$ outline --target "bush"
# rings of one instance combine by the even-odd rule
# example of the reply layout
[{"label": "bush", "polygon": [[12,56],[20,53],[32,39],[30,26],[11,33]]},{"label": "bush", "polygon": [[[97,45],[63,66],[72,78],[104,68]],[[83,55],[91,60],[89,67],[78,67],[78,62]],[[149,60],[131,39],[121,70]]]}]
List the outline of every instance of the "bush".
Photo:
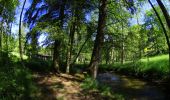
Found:
[{"label": "bush", "polygon": [[81,88],[87,91],[91,91],[98,92],[100,96],[102,96],[103,99],[114,100],[124,100],[124,99],[123,95],[117,93],[113,93],[110,87],[104,84],[100,83],[96,80],[88,76],[87,76],[84,81],[81,85]]},{"label": "bush", "polygon": [[33,94],[36,94],[37,89],[33,82],[32,83],[31,72],[29,70],[18,65],[14,65],[16,66],[8,67],[10,66],[2,67],[0,69],[0,81],[1,79],[0,86],[0,99],[3,100],[20,100],[32,98],[36,95]]},{"label": "bush", "polygon": [[43,72],[49,72],[53,70],[52,66],[51,61],[38,60],[34,59],[35,60],[30,60],[26,62],[25,63],[27,68],[31,69],[32,71]]}]

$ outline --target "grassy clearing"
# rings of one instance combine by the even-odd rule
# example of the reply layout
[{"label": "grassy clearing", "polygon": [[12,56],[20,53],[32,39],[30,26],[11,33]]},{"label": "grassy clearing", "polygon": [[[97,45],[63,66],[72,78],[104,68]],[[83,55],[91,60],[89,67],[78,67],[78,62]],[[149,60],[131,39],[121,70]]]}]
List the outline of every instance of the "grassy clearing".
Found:
[{"label": "grassy clearing", "polygon": [[127,74],[132,74],[137,76],[153,78],[160,79],[164,78],[168,78],[169,76],[170,70],[169,72],[168,63],[168,55],[161,55],[159,56],[152,57],[146,58],[144,58],[136,62],[125,62],[123,65],[119,63],[114,64],[110,65],[102,65],[101,64],[100,69],[104,70],[102,69],[109,70],[113,70]]}]

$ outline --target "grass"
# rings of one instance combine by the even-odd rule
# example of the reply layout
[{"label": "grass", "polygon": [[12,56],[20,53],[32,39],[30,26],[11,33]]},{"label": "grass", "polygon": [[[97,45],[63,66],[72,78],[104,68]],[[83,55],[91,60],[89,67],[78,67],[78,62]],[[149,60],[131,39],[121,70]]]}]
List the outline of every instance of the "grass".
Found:
[{"label": "grass", "polygon": [[168,60],[169,62],[168,55],[159,55],[161,56],[157,56],[149,58],[141,59],[141,65],[140,62],[137,62],[137,65],[140,66],[140,70],[142,71],[146,71],[152,69],[156,70],[158,73],[158,71],[162,73],[163,74],[169,73]]},{"label": "grass", "polygon": [[132,74],[137,76],[153,78],[158,78],[160,79],[169,77],[170,71],[168,65],[168,60],[169,62],[168,55],[160,55],[158,56],[146,58],[144,58],[136,62],[125,62],[123,65],[119,63],[114,64],[110,65],[102,65],[101,64],[100,69],[104,70],[102,69],[109,70],[113,70],[125,73],[126,74]]}]

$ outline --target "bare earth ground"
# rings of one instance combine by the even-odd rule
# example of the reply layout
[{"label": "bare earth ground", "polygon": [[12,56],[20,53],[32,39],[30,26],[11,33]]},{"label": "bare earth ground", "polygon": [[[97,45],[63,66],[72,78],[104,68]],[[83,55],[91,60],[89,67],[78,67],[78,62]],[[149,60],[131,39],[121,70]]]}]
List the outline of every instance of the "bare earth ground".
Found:
[{"label": "bare earth ground", "polygon": [[33,77],[40,89],[40,93],[38,93],[38,99],[43,100],[101,100],[100,96],[98,96],[98,93],[90,93],[89,91],[87,92],[83,90],[80,88],[80,84],[82,79],[82,76],[80,75],[76,75],[74,76],[66,74],[55,75],[53,74],[34,74]]}]

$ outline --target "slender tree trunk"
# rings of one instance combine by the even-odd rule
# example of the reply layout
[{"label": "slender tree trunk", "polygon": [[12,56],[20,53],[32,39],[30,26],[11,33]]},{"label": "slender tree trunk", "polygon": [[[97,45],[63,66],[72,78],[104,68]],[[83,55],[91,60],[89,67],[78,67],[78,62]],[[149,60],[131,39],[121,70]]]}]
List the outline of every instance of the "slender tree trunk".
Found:
[{"label": "slender tree trunk", "polygon": [[69,39],[67,49],[67,56],[66,60],[67,58],[66,63],[67,63],[66,68],[66,73],[69,73],[70,67],[70,37]]},{"label": "slender tree trunk", "polygon": [[121,51],[121,64],[124,64],[124,35],[123,34],[124,30],[123,26],[124,27],[122,22],[122,35],[121,33],[122,38]]},{"label": "slender tree trunk", "polygon": [[22,48],[22,44],[21,41],[22,43],[21,37],[22,39],[21,30],[21,26],[22,22],[21,24],[23,11],[26,3],[26,0],[24,0],[24,1],[20,15],[19,26],[19,48],[20,58],[23,65],[23,55]]},{"label": "slender tree trunk", "polygon": [[170,31],[170,17],[168,13],[168,12],[165,7],[161,0],[156,0],[158,4],[161,9],[166,20],[167,25]]},{"label": "slender tree trunk", "polygon": [[107,0],[100,0],[99,4],[100,4],[99,10],[99,14],[98,25],[96,38],[94,46],[92,55],[91,60],[89,66],[91,73],[92,77],[95,79],[97,76],[97,72],[99,63],[101,59],[101,52],[104,40],[104,30],[106,22],[106,12]]},{"label": "slender tree trunk", "polygon": [[82,50],[85,45],[89,39],[91,35],[89,35],[86,39],[85,41],[80,48],[78,53],[74,59],[71,65],[74,65]]},{"label": "slender tree trunk", "polygon": [[72,16],[73,20],[70,30],[70,34],[69,38],[71,38],[69,40],[70,44],[69,42],[68,52],[67,63],[67,67],[66,72],[69,73],[70,72],[70,68],[72,64],[71,61],[72,63],[72,54],[74,42],[75,32],[76,32],[77,20],[79,16],[78,17],[78,12],[79,8],[77,6],[77,1],[74,2],[74,6],[75,8],[73,10],[73,15]]},{"label": "slender tree trunk", "polygon": [[70,72],[70,68],[72,59],[72,53],[74,40],[75,31],[76,23],[75,25],[75,21],[74,19],[72,26],[71,24],[70,32],[70,36],[69,39],[70,37],[69,41],[68,54],[67,67],[66,72],[69,73]]},{"label": "slender tree trunk", "polygon": [[168,35],[163,23],[158,13],[150,0],[148,0],[150,4],[152,7],[152,8],[154,11],[162,27],[164,35],[165,35],[166,41],[168,46],[169,60],[169,69],[170,67],[170,43]]},{"label": "slender tree trunk", "polygon": [[[59,58],[60,54],[59,50],[61,45],[61,40],[55,39],[54,44],[53,60],[53,66],[54,70],[58,73],[60,73],[59,68]],[[64,17],[65,2],[65,0],[62,0],[62,3],[60,7],[60,14],[59,15],[60,25],[59,25],[61,29],[63,29]]]},{"label": "slender tree trunk", "polygon": [[111,53],[111,62],[113,65],[115,61],[113,60],[115,60],[114,56],[115,58],[114,49],[112,46]]},{"label": "slender tree trunk", "polygon": [[54,45],[53,59],[53,67],[55,72],[60,73],[59,70],[59,51],[61,43],[59,40],[55,40]]},{"label": "slender tree trunk", "polygon": [[[141,52],[142,46],[142,37],[140,33],[139,42],[139,48],[138,46],[139,50],[139,57],[141,63],[142,54],[142,50]],[[136,14],[137,20],[137,25],[140,26],[139,21],[138,14]],[[136,29],[138,30],[139,33],[140,28]]]},{"label": "slender tree trunk", "polygon": [[1,28],[0,41],[0,49],[2,52],[3,44],[2,46],[3,36],[3,25],[2,27],[3,23],[3,20],[1,24]]},{"label": "slender tree trunk", "polygon": [[8,27],[9,29],[8,25],[8,21],[6,22],[7,26],[5,29],[6,37],[5,41],[6,43],[5,42],[6,46],[5,50],[7,53],[8,56],[8,44],[9,32]]},{"label": "slender tree trunk", "polygon": [[31,44],[32,48],[31,53],[32,51],[32,55],[36,55],[38,53],[37,48],[38,43],[37,36],[37,31],[32,31],[31,34],[32,43]]}]

